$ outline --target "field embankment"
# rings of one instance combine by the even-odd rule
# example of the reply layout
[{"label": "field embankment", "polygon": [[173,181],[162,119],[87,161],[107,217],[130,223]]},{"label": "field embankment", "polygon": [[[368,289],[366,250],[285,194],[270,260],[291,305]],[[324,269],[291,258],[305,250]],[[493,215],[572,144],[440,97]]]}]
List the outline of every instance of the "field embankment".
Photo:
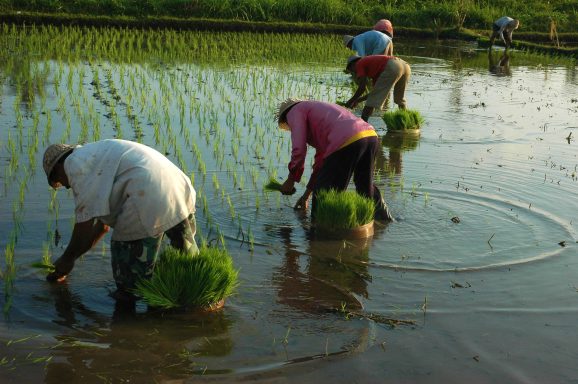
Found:
[{"label": "field embankment", "polygon": [[485,44],[493,21],[505,14],[520,19],[522,27],[514,33],[515,47],[576,56],[578,43],[578,6],[574,0],[558,0],[546,2],[531,0],[524,2],[505,0],[497,5],[488,1],[459,0],[433,1],[400,0],[395,2],[327,0],[308,1],[298,0],[275,1],[271,0],[238,0],[234,1],[214,0],[105,0],[101,1],[87,0],[68,1],[60,0],[33,0],[25,2],[14,0],[0,0],[0,21],[19,24],[37,24],[130,27],[236,31],[255,31],[354,34],[369,29],[377,19],[388,18],[394,22],[396,37],[481,39],[481,45]]}]

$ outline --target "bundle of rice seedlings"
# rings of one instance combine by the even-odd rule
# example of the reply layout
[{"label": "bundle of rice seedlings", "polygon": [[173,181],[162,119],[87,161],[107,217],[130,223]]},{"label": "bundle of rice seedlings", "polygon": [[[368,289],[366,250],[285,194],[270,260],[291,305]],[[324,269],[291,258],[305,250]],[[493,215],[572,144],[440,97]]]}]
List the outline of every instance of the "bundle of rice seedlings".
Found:
[{"label": "bundle of rice seedlings", "polygon": [[369,223],[374,219],[375,207],[374,202],[370,199],[362,196],[353,191],[322,190],[318,193],[317,198],[315,212],[315,225],[322,228],[330,230],[335,230],[356,228]]},{"label": "bundle of rice seedlings", "polygon": [[394,111],[386,112],[382,117],[386,125],[388,130],[398,131],[407,130],[415,130],[419,129],[425,121],[419,112],[415,110],[403,109],[398,109]]},{"label": "bundle of rice seedlings", "polygon": [[43,270],[43,272],[47,273],[47,274],[55,271],[55,266],[50,262],[46,262],[42,261],[44,262],[35,262],[29,265],[32,267],[38,269]]},{"label": "bundle of rice seedlings", "polygon": [[[282,183],[278,182],[275,178],[271,177],[268,183],[264,186],[264,190],[269,192],[274,191],[280,191],[281,189]],[[293,188],[293,192],[295,192],[295,190],[297,189]]]},{"label": "bundle of rice seedlings", "polygon": [[206,308],[221,301],[232,294],[237,285],[238,271],[234,269],[232,259],[225,249],[203,247],[196,256],[168,247],[159,257],[154,269],[153,276],[149,279],[144,279],[138,282],[134,293],[141,297],[148,305],[165,309],[178,308]]}]

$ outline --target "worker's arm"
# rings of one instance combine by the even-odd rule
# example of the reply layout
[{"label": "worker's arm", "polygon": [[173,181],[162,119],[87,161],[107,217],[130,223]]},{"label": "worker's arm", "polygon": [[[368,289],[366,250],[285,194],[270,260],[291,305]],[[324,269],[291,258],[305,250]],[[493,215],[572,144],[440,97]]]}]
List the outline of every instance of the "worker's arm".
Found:
[{"label": "worker's arm", "polygon": [[358,87],[356,91],[352,97],[346,102],[345,106],[348,108],[354,108],[360,100],[359,100],[365,91],[367,87],[368,78],[365,76],[360,78],[358,83]]},{"label": "worker's arm", "polygon": [[298,200],[294,206],[294,209],[299,210],[306,210],[309,204],[308,203],[310,197],[313,191],[313,190],[308,187],[301,197]]},{"label": "worker's arm", "polygon": [[387,56],[393,56],[393,41],[390,41],[384,53]]},{"label": "worker's arm", "polygon": [[63,281],[73,268],[76,260],[94,246],[108,231],[109,227],[96,219],[92,219],[84,222],[75,223],[70,241],[63,254],[54,263],[55,270],[46,276],[48,281]]}]

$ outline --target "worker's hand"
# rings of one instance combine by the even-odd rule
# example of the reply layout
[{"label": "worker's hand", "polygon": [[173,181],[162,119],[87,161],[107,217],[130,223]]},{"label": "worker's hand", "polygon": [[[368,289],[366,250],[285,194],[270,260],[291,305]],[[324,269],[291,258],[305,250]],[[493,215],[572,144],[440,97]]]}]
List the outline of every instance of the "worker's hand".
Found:
[{"label": "worker's hand", "polygon": [[61,282],[65,280],[67,276],[74,267],[74,261],[69,261],[58,258],[54,263],[55,270],[47,275],[46,280],[52,282]]},{"label": "worker's hand", "polygon": [[301,210],[305,211],[308,207],[309,196],[308,194],[304,194],[299,198],[294,206],[294,209],[297,210]]},{"label": "worker's hand", "polygon": [[289,178],[291,177],[288,177],[282,185],[280,189],[280,192],[284,195],[293,195],[296,191],[296,189],[294,187],[294,181]]}]

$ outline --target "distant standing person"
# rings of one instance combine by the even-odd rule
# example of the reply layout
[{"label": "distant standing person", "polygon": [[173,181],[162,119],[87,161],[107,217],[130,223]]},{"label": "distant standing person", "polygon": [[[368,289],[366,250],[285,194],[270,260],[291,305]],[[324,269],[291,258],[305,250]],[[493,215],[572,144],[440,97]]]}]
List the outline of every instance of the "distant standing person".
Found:
[{"label": "distant standing person", "polygon": [[492,29],[492,34],[490,38],[490,49],[491,49],[496,38],[500,37],[503,41],[507,50],[511,46],[512,40],[512,32],[519,27],[519,20],[511,18],[507,16],[503,16],[494,22]]},{"label": "distant standing person", "polygon": [[199,252],[195,241],[195,191],[188,177],[168,159],[153,148],[134,142],[122,140],[105,140],[78,146],[63,144],[53,144],[46,149],[43,159],[43,166],[50,186],[56,189],[62,186],[72,189],[75,202],[75,222],[71,239],[62,256],[54,262],[55,270],[46,277],[50,281],[62,281],[71,272],[77,259],[92,248],[110,228],[114,228],[111,243],[111,259],[113,275],[118,290],[111,295],[118,300],[135,300],[131,292],[138,280],[151,276],[163,237],[167,235],[173,247],[193,253]]},{"label": "distant standing person", "polygon": [[[365,57],[351,56],[348,60],[346,71],[351,74],[358,87],[353,96],[346,102],[345,106],[349,108],[353,108],[360,102],[365,101],[365,105],[362,111],[361,118],[367,122],[375,108],[382,109],[391,90],[393,87],[394,101],[401,109],[406,109],[405,90],[411,75],[411,69],[408,63],[398,57],[378,55]],[[363,95],[368,87],[370,78],[373,82],[373,87],[364,97]]]},{"label": "distant standing person", "polygon": [[298,200],[295,209],[307,209],[309,198],[313,195],[312,212],[315,212],[317,191],[330,189],[345,190],[353,176],[356,191],[361,195],[373,199],[376,207],[375,218],[379,220],[388,221],[392,218],[378,188],[375,186],[373,178],[376,154],[380,147],[380,141],[373,127],[345,108],[335,104],[311,100],[287,99],[279,105],[276,115],[279,127],[291,132],[292,150],[288,176],[281,188],[282,194],[289,195],[295,193],[294,184],[302,178],[308,144],[316,149],[312,173],[304,193]]},{"label": "distant standing person", "polygon": [[371,30],[355,36],[347,35],[343,35],[343,42],[346,47],[357,52],[358,55],[362,57],[372,55],[393,55],[393,44],[391,38],[385,34],[376,30]]}]

